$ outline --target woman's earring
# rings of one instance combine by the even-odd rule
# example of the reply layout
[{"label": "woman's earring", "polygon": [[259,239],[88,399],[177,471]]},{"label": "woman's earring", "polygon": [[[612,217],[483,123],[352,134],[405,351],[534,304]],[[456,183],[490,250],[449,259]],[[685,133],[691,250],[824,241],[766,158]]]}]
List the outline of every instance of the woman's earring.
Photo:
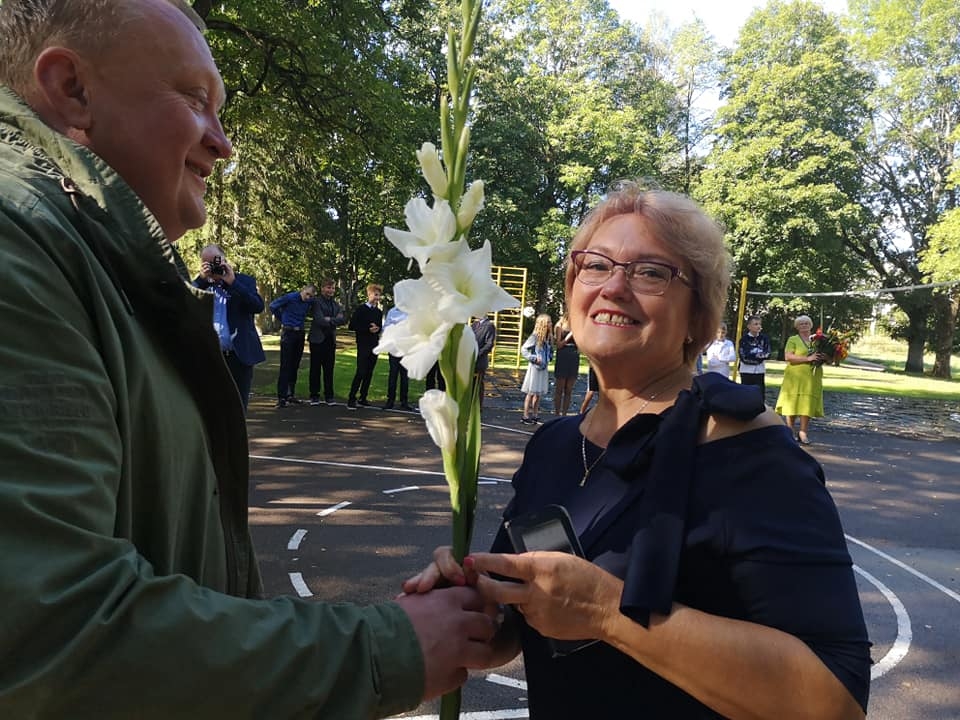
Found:
[{"label": "woman's earring", "polygon": [[685,340],[685,344],[689,344],[692,343],[693,339],[690,335],[687,335]]}]

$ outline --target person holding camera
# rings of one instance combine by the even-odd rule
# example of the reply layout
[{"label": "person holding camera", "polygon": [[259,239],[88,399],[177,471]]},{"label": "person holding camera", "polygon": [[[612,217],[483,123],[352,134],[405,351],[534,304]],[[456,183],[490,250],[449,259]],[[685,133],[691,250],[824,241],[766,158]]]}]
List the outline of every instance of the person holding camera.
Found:
[{"label": "person holding camera", "polygon": [[259,335],[255,327],[254,316],[264,311],[264,301],[258,292],[255,277],[235,272],[220,245],[212,244],[205,246],[201,252],[201,268],[199,276],[193,281],[194,287],[214,293],[213,325],[219,340],[224,359],[237,386],[245,413],[247,408],[255,365],[266,360]]}]

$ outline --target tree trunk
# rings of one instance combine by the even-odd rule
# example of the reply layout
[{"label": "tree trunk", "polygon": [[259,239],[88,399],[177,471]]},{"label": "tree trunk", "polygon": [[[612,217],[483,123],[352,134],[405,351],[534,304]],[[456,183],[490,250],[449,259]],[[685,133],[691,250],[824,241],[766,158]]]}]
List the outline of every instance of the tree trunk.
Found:
[{"label": "tree trunk", "polygon": [[923,358],[926,341],[926,335],[925,318],[910,318],[909,329],[909,333],[907,338],[908,344],[908,353],[905,367],[905,371],[909,372],[922,374],[924,370],[923,362]]},{"label": "tree trunk", "polygon": [[936,356],[932,372],[933,377],[951,379],[951,359],[958,316],[958,310],[960,310],[960,292],[954,290],[950,293],[937,293],[933,296],[935,313],[934,348]]}]

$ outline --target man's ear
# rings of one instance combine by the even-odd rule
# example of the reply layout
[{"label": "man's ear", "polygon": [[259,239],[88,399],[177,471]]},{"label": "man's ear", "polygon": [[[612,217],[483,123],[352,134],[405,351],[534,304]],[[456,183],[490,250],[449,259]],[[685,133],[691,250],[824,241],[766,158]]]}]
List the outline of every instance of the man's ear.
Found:
[{"label": "man's ear", "polygon": [[41,52],[34,63],[34,77],[39,100],[46,112],[45,121],[66,133],[72,130],[84,132],[91,126],[91,117],[85,71],[81,58],[72,50],[61,47],[48,47]]}]

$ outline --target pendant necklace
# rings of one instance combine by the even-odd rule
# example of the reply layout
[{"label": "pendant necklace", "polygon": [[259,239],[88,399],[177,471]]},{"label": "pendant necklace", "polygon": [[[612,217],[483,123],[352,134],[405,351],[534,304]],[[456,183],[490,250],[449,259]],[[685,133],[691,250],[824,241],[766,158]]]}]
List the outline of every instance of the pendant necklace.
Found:
[{"label": "pendant necklace", "polygon": [[[582,488],[584,486],[591,473],[605,456],[608,448],[604,448],[600,454],[592,463],[588,464],[586,448],[586,436],[584,432],[582,435],[581,449],[584,472],[582,479],[579,484]],[[649,396],[636,411],[635,415],[641,414],[649,404],[661,394],[665,390],[673,385],[668,385]]]}]

